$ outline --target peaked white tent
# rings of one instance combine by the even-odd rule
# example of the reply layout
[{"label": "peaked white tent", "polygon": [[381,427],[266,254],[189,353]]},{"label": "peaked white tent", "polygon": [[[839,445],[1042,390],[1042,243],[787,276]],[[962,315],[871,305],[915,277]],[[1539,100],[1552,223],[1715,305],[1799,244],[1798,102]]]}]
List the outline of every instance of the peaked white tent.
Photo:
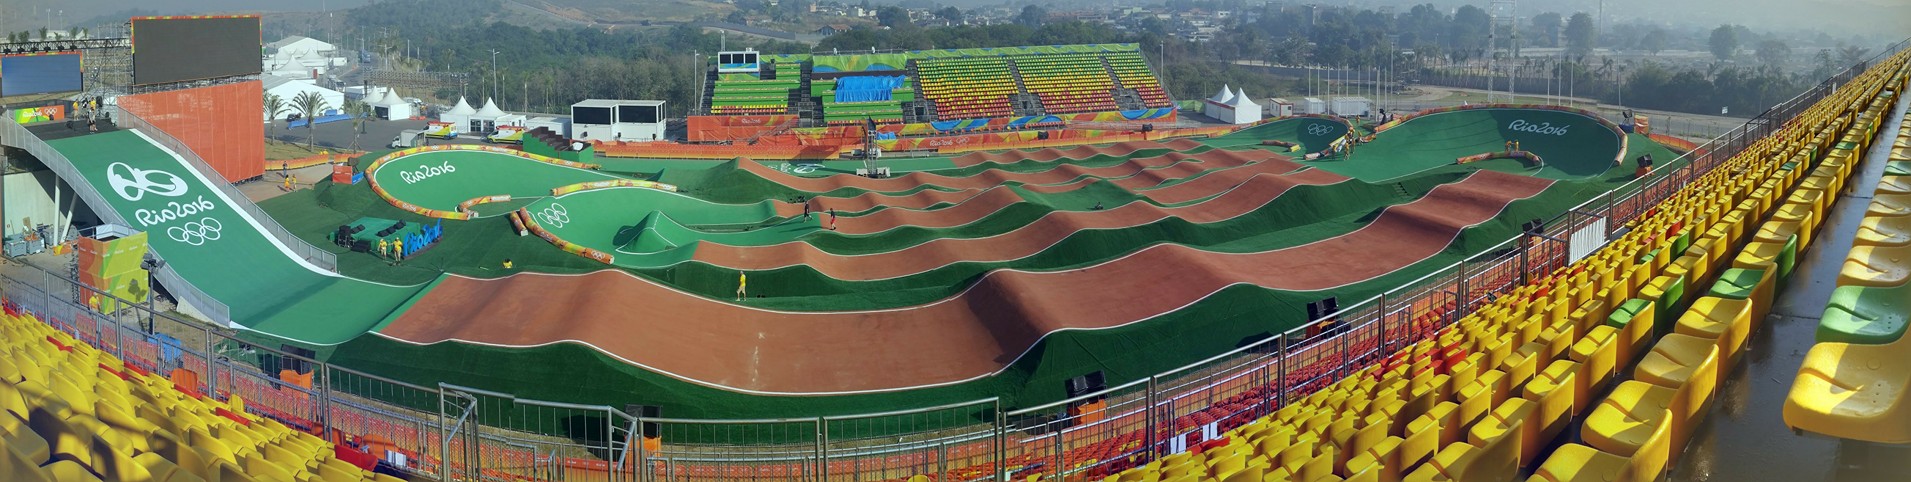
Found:
[{"label": "peaked white tent", "polygon": [[387,120],[400,120],[412,117],[413,110],[411,105],[396,94],[395,89],[387,89],[383,98],[368,103],[373,107],[375,116]]},{"label": "peaked white tent", "polygon": [[1216,97],[1226,97],[1227,101],[1213,101],[1208,103],[1204,112],[1207,116],[1232,124],[1248,124],[1260,121],[1263,115],[1263,107],[1253,102],[1243,89],[1235,92],[1224,91]]},{"label": "peaked white tent", "polygon": [[1219,92],[1207,100],[1217,103],[1226,104],[1230,103],[1233,100],[1234,96],[1233,92],[1228,85],[1224,84]]},{"label": "peaked white tent", "polygon": [[450,109],[440,113],[438,121],[456,124],[461,126],[469,123],[471,116],[477,112],[467,101],[467,100],[461,96],[457,103]]},{"label": "peaked white tent", "polygon": [[494,120],[507,114],[499,108],[492,99],[487,98],[482,108],[478,109],[472,117],[479,120]]}]

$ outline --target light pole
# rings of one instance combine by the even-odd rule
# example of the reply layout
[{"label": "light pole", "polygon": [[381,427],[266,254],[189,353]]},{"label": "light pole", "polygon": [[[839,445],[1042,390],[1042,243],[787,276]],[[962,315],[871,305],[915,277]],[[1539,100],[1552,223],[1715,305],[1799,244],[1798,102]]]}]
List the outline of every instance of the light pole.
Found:
[{"label": "light pole", "polygon": [[491,49],[492,59],[492,72],[494,79],[494,99],[499,96],[497,94],[500,80],[498,80],[497,72],[496,59],[500,51],[495,49]]}]

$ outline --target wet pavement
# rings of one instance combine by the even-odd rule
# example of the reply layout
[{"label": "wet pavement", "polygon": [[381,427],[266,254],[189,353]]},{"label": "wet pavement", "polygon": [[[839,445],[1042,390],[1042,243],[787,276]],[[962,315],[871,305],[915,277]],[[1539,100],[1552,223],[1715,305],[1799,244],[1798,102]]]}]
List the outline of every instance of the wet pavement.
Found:
[{"label": "wet pavement", "polygon": [[1815,331],[1870,198],[1880,178],[1908,102],[1902,95],[1868,154],[1831,210],[1812,245],[1800,257],[1800,263],[1774,304],[1773,312],[1751,339],[1739,365],[1724,375],[1711,413],[1694,434],[1690,444],[1669,478],[1674,481],[1911,481],[1911,448],[1844,441],[1820,435],[1795,433],[1782,422],[1782,406],[1803,359],[1814,342]]}]

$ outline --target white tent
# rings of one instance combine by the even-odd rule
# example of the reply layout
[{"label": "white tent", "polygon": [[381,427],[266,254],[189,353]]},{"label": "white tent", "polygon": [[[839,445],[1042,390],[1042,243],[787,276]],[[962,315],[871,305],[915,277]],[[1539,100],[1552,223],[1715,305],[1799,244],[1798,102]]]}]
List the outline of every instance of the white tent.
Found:
[{"label": "white tent", "polygon": [[470,106],[465,98],[461,97],[457,103],[450,109],[439,114],[439,121],[450,123],[461,126],[468,124],[473,114],[477,113],[477,110]]},{"label": "white tent", "polygon": [[[291,107],[293,100],[303,93],[308,92],[316,93],[324,102],[325,106],[324,111],[335,111],[343,108],[345,101],[345,95],[340,92],[328,89],[294,79],[269,74],[261,76],[261,84],[266,93],[278,96],[286,105],[285,110],[280,112],[275,116],[268,112],[262,112],[262,119],[283,119],[289,114],[296,112],[296,108]],[[321,112],[315,115],[325,115]]]},{"label": "white tent", "polygon": [[1229,104],[1232,100],[1234,96],[1233,92],[1228,85],[1224,84],[1220,91],[1216,94],[1208,99],[1213,102],[1224,104]]},{"label": "white tent", "polygon": [[1261,106],[1253,102],[1243,89],[1235,92],[1223,92],[1215,97],[1226,97],[1227,101],[1215,101],[1211,99],[1204,110],[1205,115],[1232,124],[1247,124],[1259,121],[1264,114]]},{"label": "white tent", "polygon": [[506,116],[505,112],[498,108],[493,99],[487,98],[482,108],[478,109],[472,117],[478,120],[487,120],[494,121],[500,117]]},{"label": "white tent", "polygon": [[413,114],[412,105],[401,98],[396,94],[395,89],[388,89],[383,98],[368,104],[372,105],[377,116],[387,120],[401,120],[410,118]]},{"label": "white tent", "polygon": [[492,132],[496,130],[496,125],[500,123],[500,119],[508,115],[498,107],[492,99],[487,98],[483,106],[471,115],[467,116],[469,129],[470,132]]}]

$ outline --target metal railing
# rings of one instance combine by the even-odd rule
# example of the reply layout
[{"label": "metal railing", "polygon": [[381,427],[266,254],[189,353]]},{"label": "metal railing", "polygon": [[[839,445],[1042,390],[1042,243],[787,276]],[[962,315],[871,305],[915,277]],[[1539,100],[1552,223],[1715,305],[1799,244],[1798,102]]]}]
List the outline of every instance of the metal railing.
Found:
[{"label": "metal railing", "polygon": [[110,113],[116,124],[124,128],[135,129],[145,134],[160,145],[176,153],[197,171],[237,207],[263,227],[266,233],[276,239],[296,256],[322,269],[334,272],[338,271],[336,254],[317,247],[292,234],[230,183],[226,182],[220,173],[211,167],[188,145],[136,115],[115,106],[106,106],[103,110]]},{"label": "metal railing", "polygon": [[[290,354],[114,298],[96,311],[77,301],[97,292],[61,275],[35,267],[0,269],[0,294],[50,324],[145,369],[161,372],[182,368],[204,374],[206,396],[247,398],[247,409],[320,434],[373,438],[391,445],[390,463],[417,476],[450,480],[731,481],[748,480],[900,480],[920,473],[941,480],[1018,480],[1034,477],[1088,480],[1179,451],[1278,410],[1427,337],[1536,276],[1544,276],[1572,261],[1561,240],[1586,231],[1608,240],[1626,224],[1769,133],[1855,75],[1849,69],[1667,165],[1675,167],[1617,188],[1549,221],[1543,239],[1523,235],[1310,323],[1183,367],[1082,396],[1033,407],[1012,408],[995,399],[875,414],[755,420],[714,420],[644,417],[618,408],[524,400],[507,394],[442,384],[432,387],[408,384]],[[312,372],[310,384],[285,381]]]}]

